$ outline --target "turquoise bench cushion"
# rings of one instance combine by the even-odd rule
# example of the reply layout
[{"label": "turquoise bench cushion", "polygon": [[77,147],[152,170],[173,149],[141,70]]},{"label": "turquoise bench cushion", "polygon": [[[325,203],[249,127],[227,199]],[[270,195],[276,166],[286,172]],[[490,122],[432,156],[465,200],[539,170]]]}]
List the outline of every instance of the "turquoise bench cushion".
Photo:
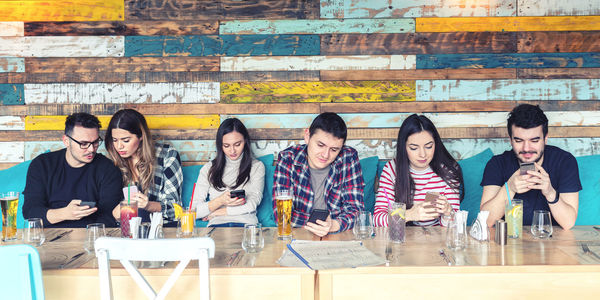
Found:
[{"label": "turquoise bench cushion", "polygon": [[374,156],[362,159],[361,158],[360,162],[363,178],[365,184],[363,201],[364,201],[365,210],[373,213],[374,209],[375,201],[375,193],[374,186],[377,175],[379,159],[378,156]]},{"label": "turquoise bench cushion", "polygon": [[24,198],[22,193],[24,190],[26,182],[26,177],[27,173],[31,160],[29,160],[4,170],[0,170],[0,193],[13,191],[21,193],[19,199],[17,217],[17,227],[22,229],[24,221],[22,211],[23,204],[24,202]]},{"label": "turquoise bench cushion", "polygon": [[578,165],[580,180],[583,188],[579,195],[579,203],[578,216],[575,225],[596,225],[600,224],[600,202],[598,198],[600,194],[600,174],[599,170],[600,164],[600,155],[594,155],[590,156],[576,157]]},{"label": "turquoise bench cushion", "polygon": [[486,164],[493,157],[493,153],[488,147],[487,149],[476,155],[458,162],[462,169],[464,184],[464,197],[459,209],[466,210],[469,212],[468,216],[467,225],[471,225],[475,220],[480,209],[481,198],[483,187],[480,186],[481,181]]}]

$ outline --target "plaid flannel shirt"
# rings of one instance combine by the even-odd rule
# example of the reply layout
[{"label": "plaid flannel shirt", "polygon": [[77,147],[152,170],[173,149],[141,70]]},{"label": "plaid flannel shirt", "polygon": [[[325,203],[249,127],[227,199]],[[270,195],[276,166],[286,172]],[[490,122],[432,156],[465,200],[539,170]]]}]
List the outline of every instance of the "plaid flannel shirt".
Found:
[{"label": "plaid flannel shirt", "polygon": [[182,205],[181,197],[182,191],[183,176],[180,157],[178,152],[168,144],[160,144],[155,144],[157,161],[155,166],[154,177],[154,183],[150,188],[148,195],[149,201],[156,201],[160,202],[164,221],[175,221],[175,216],[173,202]]},{"label": "plaid flannel shirt", "polygon": [[[363,195],[364,185],[361,168],[356,150],[348,146],[344,146],[337,157],[333,162],[325,184],[325,200],[332,219],[338,220],[340,227],[339,232],[352,228],[354,219],[360,210],[364,209]],[[303,226],[307,221],[313,206],[314,194],[310,184],[310,173],[307,158],[307,145],[296,145],[280,152],[274,174],[273,196],[278,189],[283,188],[293,190],[294,195],[292,217],[292,226],[297,227]],[[276,201],[273,201],[273,209],[276,216]]]}]

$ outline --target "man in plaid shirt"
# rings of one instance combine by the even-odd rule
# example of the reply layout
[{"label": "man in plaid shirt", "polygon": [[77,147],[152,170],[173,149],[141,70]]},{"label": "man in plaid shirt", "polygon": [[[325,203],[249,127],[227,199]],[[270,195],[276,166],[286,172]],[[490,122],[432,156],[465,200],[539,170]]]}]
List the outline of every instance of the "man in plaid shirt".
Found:
[{"label": "man in plaid shirt", "polygon": [[[364,183],[356,149],[344,145],[347,135],[347,129],[343,119],[334,113],[323,113],[314,119],[309,129],[305,130],[304,140],[307,144],[292,146],[280,152],[274,175],[273,195],[280,189],[288,189],[293,191],[292,226],[297,227],[301,226],[318,236],[324,236],[331,232],[337,233],[352,228],[354,219],[360,210],[364,209],[363,195]],[[308,221],[310,214],[315,209],[322,209],[330,211],[326,221],[318,220],[314,223]],[[276,204],[274,200],[273,208],[276,215]]]}]

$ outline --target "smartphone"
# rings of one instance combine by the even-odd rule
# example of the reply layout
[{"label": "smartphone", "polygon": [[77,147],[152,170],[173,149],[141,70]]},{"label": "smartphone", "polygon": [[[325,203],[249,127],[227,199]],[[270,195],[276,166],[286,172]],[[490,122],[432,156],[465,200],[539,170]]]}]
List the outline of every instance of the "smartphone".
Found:
[{"label": "smartphone", "polygon": [[230,197],[233,198],[237,198],[244,199],[246,198],[245,194],[245,190],[233,190],[235,191],[230,191]]},{"label": "smartphone", "polygon": [[316,223],[316,220],[320,220],[325,221],[329,215],[329,211],[328,210],[318,209],[313,209],[309,217],[308,223],[309,222],[314,223]]},{"label": "smartphone", "polygon": [[137,186],[133,185],[129,187],[125,187],[121,190],[123,190],[124,199],[127,200],[129,195],[130,196],[133,197],[138,191]]},{"label": "smartphone", "polygon": [[535,171],[535,167],[534,163],[530,162],[526,163],[520,163],[520,175],[527,175],[527,171]]},{"label": "smartphone", "polygon": [[79,205],[80,206],[89,206],[89,208],[92,208],[96,206],[96,202],[92,201],[81,201]]},{"label": "smartphone", "polygon": [[428,192],[427,191],[424,201],[424,207],[435,207],[435,202],[436,202],[439,195],[438,193]]}]

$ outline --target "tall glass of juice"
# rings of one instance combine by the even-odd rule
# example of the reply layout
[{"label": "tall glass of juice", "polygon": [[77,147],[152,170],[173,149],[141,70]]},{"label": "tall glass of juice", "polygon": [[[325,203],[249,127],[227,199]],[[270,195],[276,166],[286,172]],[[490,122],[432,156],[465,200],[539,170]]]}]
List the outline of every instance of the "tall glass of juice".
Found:
[{"label": "tall glass of juice", "polygon": [[16,223],[19,197],[19,192],[7,192],[0,194],[0,202],[2,217],[2,240],[4,241],[17,240],[17,227]]},{"label": "tall glass of juice", "polygon": [[291,229],[292,201],[292,191],[287,189],[283,189],[276,191],[275,199],[276,203],[277,216],[278,238],[283,240],[284,239],[292,239]]},{"label": "tall glass of juice", "polygon": [[194,236],[194,232],[196,215],[196,211],[194,210],[184,210],[181,214],[179,219],[177,231],[177,236],[180,237],[189,237]]},{"label": "tall glass of juice", "polygon": [[523,210],[523,201],[518,199],[513,199],[510,204],[507,204],[505,210],[505,220],[507,224],[507,236],[510,238],[519,238],[522,236]]},{"label": "tall glass of juice", "polygon": [[136,201],[129,201],[125,200],[120,203],[120,220],[122,237],[131,238],[132,236],[130,230],[130,225],[129,221],[134,217],[138,217],[138,207]]}]

